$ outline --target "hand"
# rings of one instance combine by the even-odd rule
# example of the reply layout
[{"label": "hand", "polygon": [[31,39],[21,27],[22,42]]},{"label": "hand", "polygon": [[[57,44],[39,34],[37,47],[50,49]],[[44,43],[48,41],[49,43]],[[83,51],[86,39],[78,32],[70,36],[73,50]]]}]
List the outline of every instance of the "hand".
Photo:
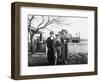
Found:
[{"label": "hand", "polygon": [[57,53],[55,53],[55,57],[57,57]]}]

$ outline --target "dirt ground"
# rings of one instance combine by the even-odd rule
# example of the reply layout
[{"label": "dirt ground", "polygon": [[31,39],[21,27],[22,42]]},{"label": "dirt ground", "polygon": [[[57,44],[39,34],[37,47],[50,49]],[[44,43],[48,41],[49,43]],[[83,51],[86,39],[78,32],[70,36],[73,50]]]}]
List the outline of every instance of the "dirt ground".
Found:
[{"label": "dirt ground", "polygon": [[[41,53],[39,52],[32,55],[29,55],[28,60],[28,66],[46,66],[50,65],[50,64],[47,59],[47,55],[45,53]],[[77,64],[87,64],[88,63],[87,60],[88,62],[87,55],[88,54],[80,54],[82,55],[78,54],[74,54],[76,55],[69,56],[67,59],[67,61],[66,65]]]}]

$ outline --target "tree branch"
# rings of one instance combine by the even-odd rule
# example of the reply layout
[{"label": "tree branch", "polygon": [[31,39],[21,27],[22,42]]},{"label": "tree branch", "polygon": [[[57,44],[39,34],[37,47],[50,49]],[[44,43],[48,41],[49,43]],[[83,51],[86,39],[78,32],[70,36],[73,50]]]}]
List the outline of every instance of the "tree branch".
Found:
[{"label": "tree branch", "polygon": [[29,22],[28,27],[28,31],[31,32],[31,29],[29,28],[33,28],[31,25],[31,21],[33,20],[35,16],[33,15],[30,20],[28,16],[28,20]]},{"label": "tree branch", "polygon": [[[42,22],[38,25],[36,30],[33,32],[33,35],[39,31],[41,29],[43,29],[47,26],[53,23],[61,22],[60,21],[60,19],[58,18],[53,18],[51,21],[50,18],[51,17],[47,16],[47,20],[48,21],[44,22],[45,21],[44,16],[42,16]],[[44,25],[42,26],[41,27],[42,24]],[[44,24],[42,23],[46,23]],[[34,18],[34,17],[33,16],[33,18]],[[31,17],[31,19],[32,19],[32,18]]]},{"label": "tree branch", "polygon": [[55,21],[56,21],[57,18],[54,18],[50,21],[49,22],[47,25],[47,26],[51,24]]},{"label": "tree branch", "polygon": [[30,20],[29,18],[27,19],[31,22],[34,18],[36,16],[33,15]]},{"label": "tree branch", "polygon": [[40,25],[41,26],[44,22],[44,16],[42,16],[42,20],[43,19],[41,23],[37,26],[38,29]]},{"label": "tree branch", "polygon": [[48,15],[48,19],[44,26],[43,26],[38,29],[42,29],[49,25],[50,20]]}]

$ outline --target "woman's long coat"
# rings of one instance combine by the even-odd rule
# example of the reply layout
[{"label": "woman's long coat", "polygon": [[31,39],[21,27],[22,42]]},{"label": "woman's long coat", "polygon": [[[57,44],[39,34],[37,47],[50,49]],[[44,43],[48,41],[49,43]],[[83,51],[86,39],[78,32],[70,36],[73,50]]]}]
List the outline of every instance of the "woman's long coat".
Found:
[{"label": "woman's long coat", "polygon": [[50,64],[54,64],[55,62],[55,52],[54,43],[54,39],[52,39],[49,37],[48,36],[46,43],[47,41],[47,47],[48,49],[47,54],[47,58],[50,63]]}]

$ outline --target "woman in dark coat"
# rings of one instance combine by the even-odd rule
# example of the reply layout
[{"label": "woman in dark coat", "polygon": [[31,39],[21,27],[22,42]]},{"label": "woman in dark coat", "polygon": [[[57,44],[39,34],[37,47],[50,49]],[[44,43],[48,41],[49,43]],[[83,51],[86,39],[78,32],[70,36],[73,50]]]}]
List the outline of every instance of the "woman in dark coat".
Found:
[{"label": "woman in dark coat", "polygon": [[50,33],[50,37],[47,38],[47,47],[48,49],[47,54],[47,58],[50,64],[54,65],[55,63],[55,57],[54,53],[55,55],[54,42],[54,35],[53,37],[54,33],[52,30]]}]

